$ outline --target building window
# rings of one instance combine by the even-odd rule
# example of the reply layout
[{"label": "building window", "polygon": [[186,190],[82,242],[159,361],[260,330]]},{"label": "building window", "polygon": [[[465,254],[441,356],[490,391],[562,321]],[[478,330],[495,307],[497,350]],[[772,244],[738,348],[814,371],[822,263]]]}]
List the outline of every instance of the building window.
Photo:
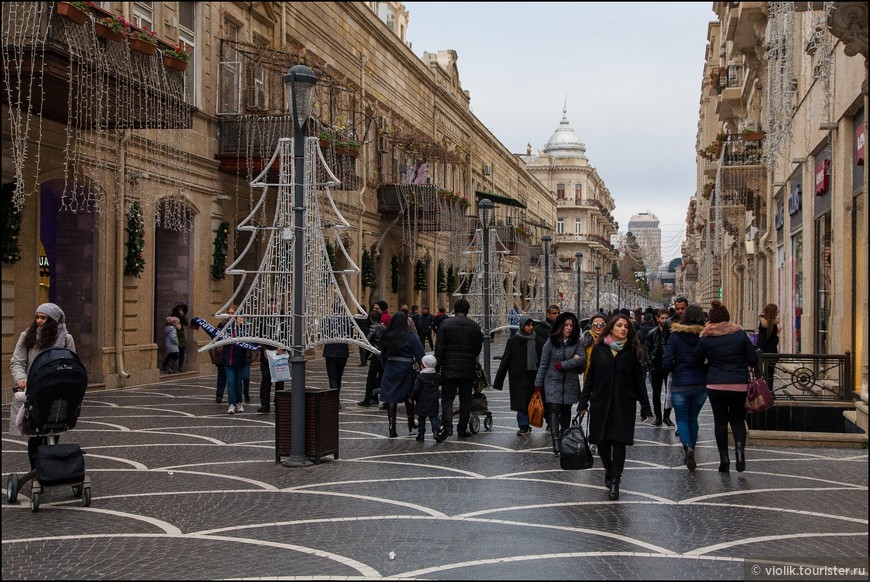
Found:
[{"label": "building window", "polygon": [[566,198],[565,184],[557,184],[557,200],[565,200]]},{"label": "building window", "polygon": [[[222,43],[221,50],[222,56],[219,66],[219,85],[220,89],[218,103],[218,114],[240,114],[241,88],[241,73],[242,67],[240,54],[232,42]],[[226,21],[224,26],[227,40],[236,42],[240,36],[240,26],[233,21]]]},{"label": "building window", "polygon": [[556,229],[556,233],[560,235],[564,234],[565,230],[564,225],[564,219],[562,218],[558,218],[560,219],[557,219]]},{"label": "building window", "polygon": [[153,31],[153,2],[134,2],[132,16],[133,24],[145,30]]},{"label": "building window", "polygon": [[582,185],[580,184],[575,184],[575,204],[579,205],[582,204]]},{"label": "building window", "polygon": [[196,31],[196,2],[179,2],[179,44],[187,47],[187,51],[190,56],[185,73],[185,89],[187,101],[195,105],[197,99],[196,90]]},{"label": "building window", "polygon": [[579,234],[578,235],[582,233],[582,221],[580,218],[576,218],[575,221],[575,234]]}]

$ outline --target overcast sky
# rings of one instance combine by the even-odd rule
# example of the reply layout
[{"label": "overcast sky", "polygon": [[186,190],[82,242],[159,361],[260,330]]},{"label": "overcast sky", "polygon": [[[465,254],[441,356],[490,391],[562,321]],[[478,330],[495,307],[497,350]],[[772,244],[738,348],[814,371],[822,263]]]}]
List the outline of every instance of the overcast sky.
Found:
[{"label": "overcast sky", "polygon": [[410,14],[407,38],[416,54],[449,49],[457,50],[459,78],[463,89],[470,91],[472,111],[512,153],[525,153],[528,142],[536,151],[544,146],[559,126],[566,97],[569,123],[586,147],[586,156],[607,185],[616,203],[615,217],[623,234],[632,215],[649,210],[661,220],[663,261],[679,256],[688,202],[696,187],[695,142],[698,122],[708,22],[715,20],[711,2],[666,3],[428,2],[404,2]]}]

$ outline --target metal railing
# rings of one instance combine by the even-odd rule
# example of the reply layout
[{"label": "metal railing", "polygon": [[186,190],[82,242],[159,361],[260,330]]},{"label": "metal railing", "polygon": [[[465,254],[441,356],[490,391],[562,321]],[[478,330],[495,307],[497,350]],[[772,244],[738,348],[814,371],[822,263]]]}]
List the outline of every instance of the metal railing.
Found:
[{"label": "metal railing", "polygon": [[761,354],[761,364],[764,375],[776,398],[781,401],[852,401],[851,355],[848,351],[842,355],[794,354],[775,354],[767,353]]}]

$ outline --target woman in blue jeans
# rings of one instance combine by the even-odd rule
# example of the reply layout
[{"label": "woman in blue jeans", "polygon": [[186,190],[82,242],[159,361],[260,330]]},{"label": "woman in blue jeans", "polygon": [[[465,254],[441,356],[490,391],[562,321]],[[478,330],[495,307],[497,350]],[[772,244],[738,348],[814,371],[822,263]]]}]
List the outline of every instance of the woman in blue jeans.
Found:
[{"label": "woman in blue jeans", "polygon": [[698,416],[707,398],[706,379],[707,367],[694,356],[701,332],[704,328],[705,318],[703,310],[699,305],[693,304],[686,309],[678,323],[673,323],[662,359],[663,371],[671,373],[671,398],[676,417],[678,432],[684,448],[684,463],[691,472],[696,469],[695,450],[699,429]]}]

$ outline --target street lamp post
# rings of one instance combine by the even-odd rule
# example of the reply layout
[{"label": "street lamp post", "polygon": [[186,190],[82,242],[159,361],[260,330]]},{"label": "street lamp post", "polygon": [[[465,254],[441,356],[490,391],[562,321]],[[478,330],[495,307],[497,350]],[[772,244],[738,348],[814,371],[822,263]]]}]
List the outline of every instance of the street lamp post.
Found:
[{"label": "street lamp post", "polygon": [[479,218],[481,223],[483,239],[483,283],[482,287],[483,295],[483,367],[488,381],[490,377],[490,339],[491,316],[490,297],[491,293],[490,280],[490,229],[495,205],[488,199],[481,199],[478,203]]},{"label": "street lamp post", "polygon": [[544,235],[541,239],[543,248],[544,260],[544,299],[545,301],[544,310],[545,315],[549,308],[550,302],[549,270],[549,245],[552,239],[552,237],[548,235]]},{"label": "street lamp post", "polygon": [[305,413],[306,409],[305,388],[305,369],[303,319],[304,294],[303,285],[304,241],[305,209],[304,174],[305,132],[314,96],[314,89],[317,79],[311,69],[303,65],[292,66],[283,79],[289,101],[288,105],[294,124],[294,193],[293,282],[294,294],[293,301],[292,354],[290,359],[292,372],[291,399],[291,456],[286,466],[306,466],[311,464],[305,456]]},{"label": "street lamp post", "polygon": [[575,252],[575,260],[577,275],[577,293],[576,308],[577,310],[576,315],[580,319],[582,311],[581,304],[582,282],[582,275],[581,264],[583,255],[582,252]]},{"label": "street lamp post", "polygon": [[617,303],[616,307],[618,310],[621,306],[621,279],[617,279]]},{"label": "street lamp post", "polygon": [[596,276],[596,312],[600,312],[600,273],[601,267],[597,265],[595,266]]}]

